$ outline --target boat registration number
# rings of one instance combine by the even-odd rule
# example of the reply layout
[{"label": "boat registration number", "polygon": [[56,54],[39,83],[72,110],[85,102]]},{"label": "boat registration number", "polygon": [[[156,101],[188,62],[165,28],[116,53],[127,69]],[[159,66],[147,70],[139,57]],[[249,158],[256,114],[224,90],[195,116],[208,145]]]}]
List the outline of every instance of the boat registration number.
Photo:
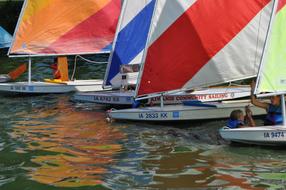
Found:
[{"label": "boat registration number", "polygon": [[11,91],[24,92],[28,91],[33,92],[34,91],[34,87],[32,86],[11,86],[10,89]]},{"label": "boat registration number", "polygon": [[164,118],[168,118],[168,114],[163,112],[161,113],[139,113],[139,118],[142,119],[149,119]]},{"label": "boat registration number", "polygon": [[264,138],[277,138],[284,137],[284,132],[265,132],[264,134]]},{"label": "boat registration number", "polygon": [[170,112],[168,115],[168,112],[158,112],[160,113],[155,112],[141,113],[138,114],[139,118],[142,119],[166,119],[168,118],[179,119],[181,114],[180,113],[179,111],[173,111],[175,112]]}]

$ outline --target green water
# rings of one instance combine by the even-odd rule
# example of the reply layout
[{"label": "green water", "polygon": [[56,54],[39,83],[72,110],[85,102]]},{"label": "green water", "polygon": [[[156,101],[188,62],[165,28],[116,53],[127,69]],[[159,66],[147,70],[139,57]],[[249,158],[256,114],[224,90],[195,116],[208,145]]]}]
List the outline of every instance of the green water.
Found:
[{"label": "green water", "polygon": [[[114,123],[110,124],[105,122],[105,108],[92,104],[75,103],[70,101],[71,94],[65,95],[21,96],[9,96],[1,94],[0,99],[0,190],[34,190],[73,189],[77,190],[96,189],[247,189],[286,189],[286,149],[275,149],[253,146],[230,146],[218,136],[217,131],[225,122],[224,120],[203,122],[190,122],[164,125],[129,122]],[[97,66],[93,64],[78,63],[79,76],[96,78],[103,76],[104,66]],[[33,64],[33,79],[48,78],[51,74],[49,67],[50,59],[46,59]],[[18,64],[8,63],[8,60],[0,58],[1,73],[6,73]],[[97,60],[102,60],[107,58],[96,57]],[[21,78],[26,79],[25,75]]]}]

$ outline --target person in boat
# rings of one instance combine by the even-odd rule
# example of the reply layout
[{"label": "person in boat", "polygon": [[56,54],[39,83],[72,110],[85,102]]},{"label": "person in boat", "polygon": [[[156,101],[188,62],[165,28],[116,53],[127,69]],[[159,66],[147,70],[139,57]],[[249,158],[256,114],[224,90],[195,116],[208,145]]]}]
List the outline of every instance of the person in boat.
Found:
[{"label": "person in boat", "polygon": [[54,62],[51,66],[50,64],[50,69],[51,67],[53,71],[53,75],[54,79],[61,79],[61,75],[58,65],[57,57],[56,59],[55,57]]},{"label": "person in boat", "polygon": [[246,106],[245,109],[246,114],[245,117],[243,111],[238,109],[239,110],[233,110],[230,115],[230,117],[227,123],[227,127],[231,128],[232,129],[246,127],[255,126],[255,123],[252,117],[252,113],[248,106]]},{"label": "person in boat", "polygon": [[251,86],[251,103],[256,106],[261,108],[265,109],[267,113],[264,123],[265,126],[270,125],[279,125],[283,123],[282,111],[281,100],[280,96],[271,96],[270,99],[270,103],[259,101],[254,94],[254,90],[256,85],[255,81],[252,81]]}]

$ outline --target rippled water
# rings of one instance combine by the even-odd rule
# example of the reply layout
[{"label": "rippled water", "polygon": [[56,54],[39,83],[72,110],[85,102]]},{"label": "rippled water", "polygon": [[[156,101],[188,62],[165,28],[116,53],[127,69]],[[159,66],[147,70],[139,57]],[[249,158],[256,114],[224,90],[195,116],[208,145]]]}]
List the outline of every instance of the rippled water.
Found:
[{"label": "rippled water", "polygon": [[[104,108],[93,104],[74,103],[69,100],[72,94],[64,95],[24,96],[26,97],[0,95],[0,189],[7,190],[29,189],[36,190],[69,189],[79,190],[84,189],[196,189],[286,189],[286,149],[275,149],[253,146],[230,146],[218,136],[217,131],[225,122],[224,120],[203,122],[192,122],[165,124],[154,124],[130,122],[106,124]],[[102,70],[103,68],[94,66],[95,70]],[[46,63],[43,63],[42,68],[47,69]],[[89,76],[94,74],[85,74]]]}]

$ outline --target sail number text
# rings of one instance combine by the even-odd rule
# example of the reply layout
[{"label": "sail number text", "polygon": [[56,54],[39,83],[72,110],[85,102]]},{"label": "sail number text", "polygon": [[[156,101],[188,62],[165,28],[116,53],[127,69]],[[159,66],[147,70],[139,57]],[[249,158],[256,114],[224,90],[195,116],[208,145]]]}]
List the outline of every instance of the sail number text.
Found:
[{"label": "sail number text", "polygon": [[277,138],[284,137],[284,132],[265,132],[264,134],[264,138]]},{"label": "sail number text", "polygon": [[168,118],[168,114],[166,113],[139,113],[139,118],[141,119],[145,118],[143,119],[149,119],[164,118]]}]

